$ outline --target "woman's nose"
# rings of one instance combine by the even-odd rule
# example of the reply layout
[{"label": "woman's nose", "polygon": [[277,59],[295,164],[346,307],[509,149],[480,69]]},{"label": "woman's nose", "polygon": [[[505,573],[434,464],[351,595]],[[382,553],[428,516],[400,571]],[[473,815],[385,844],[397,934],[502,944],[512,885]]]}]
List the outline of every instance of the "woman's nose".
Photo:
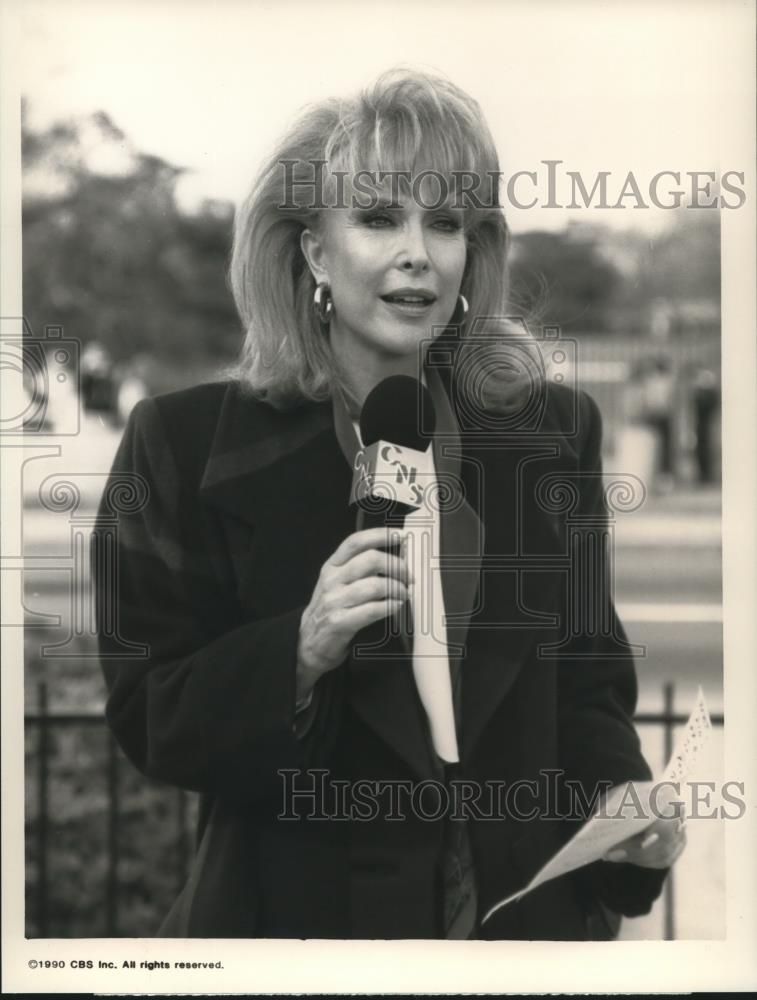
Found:
[{"label": "woman's nose", "polygon": [[411,226],[404,230],[404,242],[399,257],[399,265],[402,270],[423,272],[429,269],[429,260],[424,231],[422,226]]}]

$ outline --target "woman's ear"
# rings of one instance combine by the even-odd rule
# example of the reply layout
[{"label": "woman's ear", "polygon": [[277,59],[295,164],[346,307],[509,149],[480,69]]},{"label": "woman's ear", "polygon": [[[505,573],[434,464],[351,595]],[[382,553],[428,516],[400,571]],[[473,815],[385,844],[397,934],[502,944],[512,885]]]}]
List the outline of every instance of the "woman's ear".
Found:
[{"label": "woman's ear", "polygon": [[325,265],[325,254],[322,236],[309,228],[302,231],[300,239],[300,246],[304,257],[310,269],[316,284],[323,282],[329,283],[328,271]]}]

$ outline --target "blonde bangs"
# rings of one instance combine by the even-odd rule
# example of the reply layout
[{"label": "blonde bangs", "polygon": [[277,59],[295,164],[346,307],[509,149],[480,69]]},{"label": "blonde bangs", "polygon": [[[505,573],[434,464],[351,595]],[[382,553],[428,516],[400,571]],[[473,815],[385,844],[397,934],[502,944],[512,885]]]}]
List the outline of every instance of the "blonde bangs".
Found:
[{"label": "blonde bangs", "polygon": [[359,174],[396,174],[400,176],[400,189],[409,187],[409,179],[431,171],[444,178],[451,192],[455,191],[456,175],[465,174],[475,176],[488,192],[488,205],[497,204],[497,197],[491,198],[492,187],[497,190],[499,166],[494,144],[485,126],[478,104],[447,81],[393,71],[383,75],[372,89],[364,93],[356,102],[342,105],[339,119],[326,143],[323,154],[330,172],[340,171],[354,177]]}]

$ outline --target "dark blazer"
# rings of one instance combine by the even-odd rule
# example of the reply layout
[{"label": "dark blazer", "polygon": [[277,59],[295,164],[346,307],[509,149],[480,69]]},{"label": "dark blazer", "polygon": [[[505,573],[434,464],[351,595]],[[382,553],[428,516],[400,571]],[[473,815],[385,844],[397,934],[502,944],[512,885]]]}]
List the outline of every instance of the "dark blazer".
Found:
[{"label": "dark blazer", "polygon": [[[375,647],[322,678],[305,737],[295,731],[295,667],[299,622],[324,561],[356,526],[347,502],[356,439],[339,401],[280,412],[247,396],[235,383],[218,383],[144,400],[132,414],[116,457],[95,533],[95,570],[102,662],[109,688],[107,720],[125,752],[144,775],[201,793],[199,845],[191,877],[161,933],[177,936],[220,937],[428,938],[440,936],[442,820],[404,814],[398,821],[385,802],[370,819],[340,818],[335,782],[429,782],[440,777],[404,645],[377,625],[357,638]],[[450,485],[442,510],[442,571],[453,674],[460,680],[461,778],[487,788],[486,782],[535,782],[523,792],[539,814],[527,820],[484,807],[469,822],[481,914],[524,884],[575,830],[575,822],[554,818],[544,774],[577,781],[589,794],[598,783],[650,777],[631,721],[636,699],[635,669],[610,602],[603,628],[579,610],[587,602],[568,557],[576,525],[601,529],[606,520],[600,471],[601,424],[596,406],[587,395],[553,385],[525,424],[476,427],[444,379],[430,373],[438,424],[434,447],[438,476]],[[600,862],[551,882],[497,913],[480,932],[488,938],[577,939],[613,936],[617,914],[645,914],[660,891],[665,872]],[[121,479],[131,484],[134,504],[111,509]],[[105,568],[116,521],[116,572]],[[286,781],[311,794],[285,800]]]}]

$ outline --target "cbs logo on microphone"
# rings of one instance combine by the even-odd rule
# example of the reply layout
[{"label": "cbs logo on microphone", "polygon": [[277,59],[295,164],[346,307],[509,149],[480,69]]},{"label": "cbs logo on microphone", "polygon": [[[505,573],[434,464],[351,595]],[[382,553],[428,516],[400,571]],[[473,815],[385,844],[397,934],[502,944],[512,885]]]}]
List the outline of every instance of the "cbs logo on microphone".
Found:
[{"label": "cbs logo on microphone", "polygon": [[378,514],[396,512],[398,517],[410,512],[423,509],[429,517],[442,509],[450,512],[464,501],[465,490],[460,478],[447,473],[435,471],[430,452],[421,452],[385,441],[379,441],[356,452],[353,470],[353,483],[350,501],[369,513]]}]

